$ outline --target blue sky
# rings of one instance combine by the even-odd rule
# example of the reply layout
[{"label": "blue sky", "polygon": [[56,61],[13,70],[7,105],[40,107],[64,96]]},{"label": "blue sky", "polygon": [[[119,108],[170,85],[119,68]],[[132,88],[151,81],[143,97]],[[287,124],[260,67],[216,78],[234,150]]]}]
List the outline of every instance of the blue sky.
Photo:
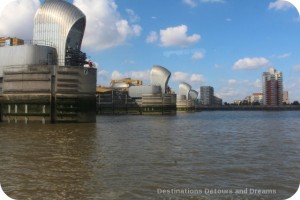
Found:
[{"label": "blue sky", "polygon": [[[143,79],[146,85],[149,80],[149,71],[154,64],[162,65],[173,73],[169,84],[173,90],[177,92],[179,82],[184,81],[192,85],[193,89],[199,90],[200,86],[209,85],[214,87],[216,96],[222,97],[224,101],[231,102],[236,99],[242,99],[255,92],[261,92],[261,74],[271,66],[284,73],[284,89],[289,91],[291,101],[300,100],[300,50],[299,46],[300,24],[299,15],[295,7],[285,1],[269,0],[167,0],[160,1],[148,0],[74,0],[74,4],[80,8],[87,16],[88,23],[82,50],[88,53],[93,61],[98,64],[98,84],[107,86],[112,78],[122,78],[129,77]],[[5,25],[3,21],[8,19],[0,16],[0,34],[5,35],[4,29]],[[26,35],[23,30],[19,33],[16,27],[14,31],[22,37],[30,37],[30,32]],[[38,5],[37,0],[27,0],[32,2],[29,6],[36,8]],[[20,2],[25,0],[14,0]]]}]

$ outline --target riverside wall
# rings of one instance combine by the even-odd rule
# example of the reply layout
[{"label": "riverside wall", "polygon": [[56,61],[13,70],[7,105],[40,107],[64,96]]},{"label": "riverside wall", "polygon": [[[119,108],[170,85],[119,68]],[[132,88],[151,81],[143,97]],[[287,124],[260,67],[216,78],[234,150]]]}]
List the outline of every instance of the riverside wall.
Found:
[{"label": "riverside wall", "polygon": [[176,94],[146,94],[142,96],[143,97],[138,99],[129,97],[128,92],[124,91],[113,90],[108,92],[102,93],[97,93],[97,114],[102,115],[120,115],[124,114],[141,115],[176,115]]},{"label": "riverside wall", "polygon": [[196,111],[287,111],[300,110],[300,106],[295,105],[291,105],[273,106],[266,106],[260,105],[262,106],[255,106],[246,105],[242,106],[198,106],[196,107]]},{"label": "riverside wall", "polygon": [[92,68],[59,66],[42,65],[38,66],[16,66],[3,69],[3,76],[1,85],[0,102],[1,120],[10,123],[24,123],[37,122],[46,123],[69,122],[95,122],[96,118],[96,100],[95,96],[96,78],[96,69]]}]

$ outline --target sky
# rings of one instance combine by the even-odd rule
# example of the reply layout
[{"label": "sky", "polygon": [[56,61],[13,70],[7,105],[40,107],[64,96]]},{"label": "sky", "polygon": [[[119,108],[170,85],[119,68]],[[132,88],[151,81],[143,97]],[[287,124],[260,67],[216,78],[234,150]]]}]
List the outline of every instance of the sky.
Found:
[{"label": "sky", "polygon": [[[214,86],[215,95],[223,99],[223,102],[232,102],[238,99],[243,99],[253,93],[261,92],[261,77],[262,73],[272,67],[283,73],[284,85],[284,90],[289,91],[290,101],[300,100],[300,34],[300,18],[297,9],[291,4],[286,1],[278,0],[165,0],[161,1],[153,0],[68,0],[84,12],[87,18],[87,24],[83,41],[82,51],[86,52],[92,61],[96,63],[98,70],[97,85],[108,86],[111,79],[130,78],[143,80],[144,84],[148,84],[150,71],[153,65],[160,65],[170,70],[172,74],[169,83],[170,87],[177,93],[179,83],[183,81],[189,83],[193,89],[199,91],[201,86]],[[34,14],[43,1],[37,0],[0,0],[0,36],[19,37],[26,40],[32,39],[32,31]]]}]

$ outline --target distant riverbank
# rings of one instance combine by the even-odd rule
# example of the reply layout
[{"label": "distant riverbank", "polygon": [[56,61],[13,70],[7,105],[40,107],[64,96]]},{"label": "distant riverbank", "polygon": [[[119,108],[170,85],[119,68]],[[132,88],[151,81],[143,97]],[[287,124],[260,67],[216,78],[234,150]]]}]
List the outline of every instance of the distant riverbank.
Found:
[{"label": "distant riverbank", "polygon": [[196,111],[236,111],[258,111],[285,111],[300,110],[300,106],[298,105],[293,105],[275,106],[259,106],[243,105],[237,106],[229,105],[226,106],[202,106],[196,107]]}]

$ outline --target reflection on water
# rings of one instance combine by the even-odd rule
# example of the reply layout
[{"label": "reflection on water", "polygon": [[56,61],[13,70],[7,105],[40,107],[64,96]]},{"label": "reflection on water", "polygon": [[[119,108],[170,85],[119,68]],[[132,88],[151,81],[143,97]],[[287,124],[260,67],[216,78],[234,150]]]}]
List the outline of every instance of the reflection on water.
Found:
[{"label": "reflection on water", "polygon": [[[298,187],[300,178],[300,148],[298,144],[300,140],[300,112],[224,112],[205,112],[189,114],[179,114],[175,116],[98,116],[96,124],[52,124],[46,125],[32,124],[24,125],[0,124],[0,182],[5,192],[11,197],[17,199],[172,199],[221,199],[284,199],[293,195]],[[243,189],[246,194],[214,194],[205,193],[206,189],[217,190],[230,190]],[[204,192],[198,195],[171,193],[171,189],[189,189]],[[250,189],[262,190],[268,189],[274,193],[255,195],[250,193]],[[162,189],[166,189],[166,194],[161,194]]]}]

